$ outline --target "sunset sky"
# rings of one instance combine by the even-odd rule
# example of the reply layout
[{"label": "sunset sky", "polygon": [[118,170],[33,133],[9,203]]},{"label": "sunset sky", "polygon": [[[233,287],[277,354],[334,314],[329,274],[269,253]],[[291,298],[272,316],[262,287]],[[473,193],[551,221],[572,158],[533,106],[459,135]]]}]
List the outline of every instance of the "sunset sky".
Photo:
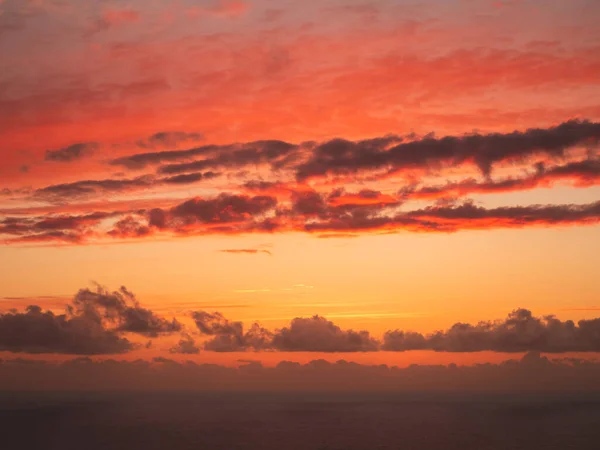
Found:
[{"label": "sunset sky", "polygon": [[109,0],[90,2],[70,0],[0,0],[0,358],[62,359],[85,355],[123,359],[167,357],[233,365],[241,358],[274,364],[282,360],[347,359],[362,363],[393,364],[498,361],[533,350],[595,358],[600,350],[600,155],[600,2],[593,0],[546,1],[542,0],[278,0]]}]

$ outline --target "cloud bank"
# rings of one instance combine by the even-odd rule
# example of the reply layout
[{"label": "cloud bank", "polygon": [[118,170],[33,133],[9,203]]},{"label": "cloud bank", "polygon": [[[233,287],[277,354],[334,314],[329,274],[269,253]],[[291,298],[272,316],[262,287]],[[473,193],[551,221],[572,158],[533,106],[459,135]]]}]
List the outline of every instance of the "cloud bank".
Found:
[{"label": "cloud bank", "polygon": [[535,392],[588,393],[600,391],[600,362],[577,359],[550,359],[532,351],[519,360],[511,360],[498,364],[478,364],[473,366],[413,365],[406,368],[384,365],[363,365],[342,360],[332,363],[322,360],[315,360],[305,364],[287,361],[282,361],[274,367],[266,367],[256,362],[245,362],[238,369],[211,364],[198,364],[191,361],[179,362],[166,358],[157,358],[153,361],[117,361],[113,360],[95,361],[89,358],[80,358],[58,364],[18,359],[0,360],[0,382],[5,389],[32,391],[143,391],[160,390],[164,391],[245,392],[300,392],[355,393],[402,393],[411,394],[427,392],[516,393]]},{"label": "cloud bank", "polygon": [[[153,151],[158,147],[177,146],[203,138],[199,133],[159,132],[135,143],[135,147],[153,150],[97,161],[99,173],[117,167],[124,171],[102,178],[85,178],[36,187],[6,187],[0,191],[7,202],[16,201],[34,206],[17,209],[9,207],[0,217],[0,236],[6,244],[33,245],[61,244],[78,245],[121,239],[166,238],[220,234],[273,233],[299,232],[316,234],[320,237],[399,232],[457,232],[462,230],[481,229],[596,225],[600,220],[599,202],[594,201],[584,204],[509,204],[492,207],[474,203],[471,196],[546,189],[562,186],[584,190],[600,186],[600,123],[584,120],[570,120],[554,126],[502,133],[470,134],[439,137],[432,135],[388,135],[362,140],[335,139],[294,143],[277,140],[262,140],[220,145],[206,145],[185,149]],[[47,152],[47,159],[65,162],[74,167],[99,144],[80,143]],[[144,208],[109,210],[113,198],[126,205],[137,196],[144,199]],[[36,214],[40,203],[47,203],[46,214]],[[70,204],[71,216],[62,212],[65,204]]]},{"label": "cloud bank", "polygon": [[99,286],[95,290],[81,289],[66,307],[64,315],[44,310],[33,304],[22,312],[14,310],[0,313],[0,351],[20,353],[56,353],[85,355],[123,353],[139,348],[139,343],[134,343],[127,339],[135,334],[144,338],[159,338],[163,336],[180,336],[180,341],[169,349],[171,353],[194,354],[203,351],[226,352],[306,352],[339,353],[386,351],[399,352],[414,350],[429,350],[437,352],[470,352],[489,351],[507,353],[541,352],[545,353],[600,352],[600,318],[580,320],[576,323],[570,320],[563,321],[554,316],[537,317],[529,310],[521,308],[512,311],[504,320],[482,321],[476,324],[457,323],[448,328],[428,335],[409,330],[393,329],[385,332],[380,340],[365,330],[344,329],[322,316],[292,318],[289,325],[271,331],[256,322],[247,327],[240,321],[230,320],[221,312],[191,311],[185,314],[189,325],[177,319],[167,319],[140,305],[135,295],[124,287],[112,292]]}]

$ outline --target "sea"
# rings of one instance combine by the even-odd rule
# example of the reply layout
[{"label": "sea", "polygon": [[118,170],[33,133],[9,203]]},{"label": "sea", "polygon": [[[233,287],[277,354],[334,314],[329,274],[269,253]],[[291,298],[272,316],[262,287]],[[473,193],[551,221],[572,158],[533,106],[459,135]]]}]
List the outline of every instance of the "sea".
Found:
[{"label": "sea", "polygon": [[34,393],[0,392],[0,448],[4,450],[95,450],[99,449],[126,450],[284,449],[289,450],[327,449],[478,450],[517,449],[600,450],[600,398],[583,395],[512,395],[399,394],[254,393],[139,392],[135,393],[96,392],[92,393],[70,392]]}]

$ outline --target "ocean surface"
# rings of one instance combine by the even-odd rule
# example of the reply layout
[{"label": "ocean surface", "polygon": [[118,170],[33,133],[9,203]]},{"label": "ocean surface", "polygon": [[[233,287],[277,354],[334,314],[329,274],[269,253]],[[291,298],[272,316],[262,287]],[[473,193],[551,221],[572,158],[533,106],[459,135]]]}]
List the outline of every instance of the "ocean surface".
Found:
[{"label": "ocean surface", "polygon": [[85,450],[108,449],[122,450],[261,449],[407,449],[481,450],[504,449],[600,449],[600,399],[587,397],[525,396],[430,396],[367,395],[337,396],[317,394],[225,394],[169,393],[134,394],[94,393],[56,393],[48,394],[0,393],[0,447],[4,450]]}]

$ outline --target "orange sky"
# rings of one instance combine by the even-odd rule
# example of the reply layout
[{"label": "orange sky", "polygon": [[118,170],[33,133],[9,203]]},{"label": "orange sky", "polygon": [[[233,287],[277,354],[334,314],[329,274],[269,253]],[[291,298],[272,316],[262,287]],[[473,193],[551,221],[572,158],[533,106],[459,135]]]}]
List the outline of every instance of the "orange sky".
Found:
[{"label": "orange sky", "polygon": [[[598,317],[600,287],[596,280],[600,257],[600,80],[600,34],[594,20],[600,13],[600,4],[582,0],[568,2],[439,0],[362,2],[337,0],[297,2],[207,0],[203,1],[101,3],[3,0],[0,9],[0,311],[35,304],[60,314],[78,291],[95,281],[113,291],[124,285],[154,314],[179,320],[199,343],[206,338],[190,318],[191,311],[222,312],[230,321],[259,322],[270,330],[285,328],[296,317],[324,316],[342,329],[367,330],[379,340],[387,330],[409,330],[427,334],[455,324],[503,319],[518,307],[572,321]],[[497,360],[498,355],[413,354],[414,361]],[[177,333],[155,339],[144,355],[163,355],[181,337]],[[358,361],[398,363],[398,354],[353,354]],[[208,356],[234,362],[240,355]],[[258,355],[269,362],[280,355]]]}]

